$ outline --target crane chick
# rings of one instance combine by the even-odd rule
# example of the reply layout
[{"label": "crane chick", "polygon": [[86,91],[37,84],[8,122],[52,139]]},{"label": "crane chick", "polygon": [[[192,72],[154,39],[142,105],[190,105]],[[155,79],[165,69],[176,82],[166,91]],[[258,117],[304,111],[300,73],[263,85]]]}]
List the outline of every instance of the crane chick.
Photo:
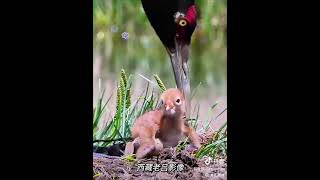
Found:
[{"label": "crane chick", "polygon": [[136,154],[137,160],[148,156],[156,155],[164,148],[171,147],[175,147],[184,136],[188,137],[193,147],[196,149],[200,148],[200,141],[198,136],[193,128],[189,126],[185,119],[185,107],[186,103],[183,95],[179,89],[171,88],[162,93],[161,100],[160,109],[147,112],[138,118],[135,122],[132,129],[132,137],[133,141],[126,144],[125,154],[133,154],[136,150]]},{"label": "crane chick", "polygon": [[186,116],[185,118],[186,113],[185,109],[186,103],[184,96],[179,89],[172,88],[165,91],[161,96],[162,104],[163,116],[160,122],[159,132],[157,134],[157,138],[159,138],[163,144],[164,148],[169,147],[175,147],[184,136],[188,137],[193,147],[197,149],[200,148],[200,141],[198,136],[195,131],[186,121]]}]

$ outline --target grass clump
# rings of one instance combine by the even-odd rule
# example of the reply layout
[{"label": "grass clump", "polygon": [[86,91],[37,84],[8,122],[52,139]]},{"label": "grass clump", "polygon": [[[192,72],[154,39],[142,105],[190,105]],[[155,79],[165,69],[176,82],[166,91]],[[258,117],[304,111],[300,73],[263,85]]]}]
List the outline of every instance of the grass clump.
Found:
[{"label": "grass clump", "polygon": [[226,156],[227,154],[227,122],[225,122],[225,123],[213,136],[211,140],[209,140],[209,142],[201,147],[199,151],[195,154],[195,157],[200,158],[204,157],[205,156],[209,156],[213,158],[214,158],[218,155]]},{"label": "grass clump", "polygon": [[[154,89],[150,90],[149,82],[145,89],[134,103],[131,103],[131,93],[132,80],[131,75],[127,76],[125,71],[122,69],[119,77],[117,89],[116,100],[116,106],[115,115],[109,119],[107,119],[107,125],[100,124],[104,121],[103,115],[105,112],[106,107],[110,100],[112,95],[109,97],[105,103],[103,103],[104,95],[104,90],[102,93],[97,102],[97,104],[93,111],[95,111],[93,121],[93,140],[106,140],[109,142],[96,142],[95,146],[106,147],[118,141],[111,141],[116,139],[121,142],[125,142],[131,137],[131,133],[130,128],[132,127],[134,120],[146,112],[155,109],[158,102],[158,96],[155,95]],[[101,129],[98,128],[100,125]]]}]

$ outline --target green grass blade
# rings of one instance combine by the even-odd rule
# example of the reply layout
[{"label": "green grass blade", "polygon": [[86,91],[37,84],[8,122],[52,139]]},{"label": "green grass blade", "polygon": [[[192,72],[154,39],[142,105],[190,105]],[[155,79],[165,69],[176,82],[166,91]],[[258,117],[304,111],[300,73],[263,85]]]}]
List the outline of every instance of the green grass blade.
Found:
[{"label": "green grass blade", "polygon": [[156,81],[158,85],[158,86],[163,93],[166,89],[166,88],[164,84],[161,79],[160,79],[158,75],[155,74],[153,75],[156,80]]}]

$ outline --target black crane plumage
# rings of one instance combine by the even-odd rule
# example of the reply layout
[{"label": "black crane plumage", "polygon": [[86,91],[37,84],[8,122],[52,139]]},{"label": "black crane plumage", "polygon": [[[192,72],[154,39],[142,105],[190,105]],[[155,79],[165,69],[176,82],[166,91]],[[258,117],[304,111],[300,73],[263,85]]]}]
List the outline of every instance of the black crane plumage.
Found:
[{"label": "black crane plumage", "polygon": [[[190,93],[190,82],[188,62],[189,56],[189,46],[191,41],[191,37],[194,31],[197,24],[196,22],[197,16],[194,0],[141,0],[143,8],[146,14],[151,25],[165,47],[170,57],[172,67],[174,74],[177,87],[182,91],[188,100]],[[189,101],[187,101],[187,117],[189,117],[189,112],[190,106]]]}]

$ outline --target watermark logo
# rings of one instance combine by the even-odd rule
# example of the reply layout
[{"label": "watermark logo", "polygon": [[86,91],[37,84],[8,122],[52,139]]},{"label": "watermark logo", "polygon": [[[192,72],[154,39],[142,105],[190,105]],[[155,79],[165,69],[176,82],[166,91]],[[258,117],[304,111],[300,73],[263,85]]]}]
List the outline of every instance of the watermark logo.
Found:
[{"label": "watermark logo", "polygon": [[151,172],[181,172],[185,170],[185,168],[184,164],[179,163],[179,164],[174,163],[154,164],[146,163],[148,164],[137,164],[137,171],[141,171],[146,172],[144,171]]},{"label": "watermark logo", "polygon": [[208,166],[211,162],[212,160],[212,158],[211,157],[207,157],[207,158],[204,163]]}]

